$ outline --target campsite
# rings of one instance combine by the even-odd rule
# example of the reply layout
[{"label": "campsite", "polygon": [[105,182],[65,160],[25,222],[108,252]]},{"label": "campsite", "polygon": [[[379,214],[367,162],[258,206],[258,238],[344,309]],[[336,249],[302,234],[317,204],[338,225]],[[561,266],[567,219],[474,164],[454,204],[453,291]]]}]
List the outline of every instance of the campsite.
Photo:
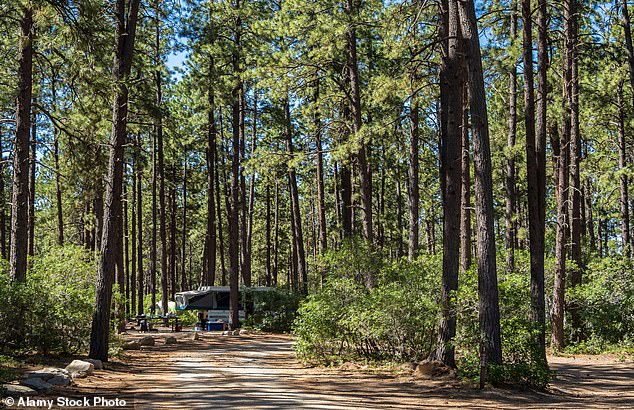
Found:
[{"label": "campsite", "polygon": [[0,0],[0,387],[0,406],[15,408],[360,408],[629,408],[634,406],[634,63],[630,1],[613,0]]}]

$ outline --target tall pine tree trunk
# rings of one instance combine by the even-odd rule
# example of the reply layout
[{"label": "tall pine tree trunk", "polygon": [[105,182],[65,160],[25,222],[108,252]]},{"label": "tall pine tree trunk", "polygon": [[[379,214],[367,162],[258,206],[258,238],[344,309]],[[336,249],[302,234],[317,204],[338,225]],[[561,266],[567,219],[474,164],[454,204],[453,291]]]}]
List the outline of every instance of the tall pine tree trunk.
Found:
[{"label": "tall pine tree trunk", "polygon": [[[293,229],[292,235],[297,261],[297,276],[301,283],[301,290],[302,294],[306,295],[308,291],[306,258],[305,253],[302,224],[299,201],[299,197],[295,167],[289,167],[288,175],[291,200],[291,214]],[[286,136],[287,150],[291,158],[294,158],[293,135],[293,130],[290,113],[289,100],[284,100],[285,124],[285,132]]]},{"label": "tall pine tree trunk", "polygon": [[[64,226],[63,217],[62,194],[60,176],[61,169],[60,168],[59,132],[58,128],[54,123],[52,124],[53,130],[53,151],[55,171],[56,204],[58,232],[58,245],[62,246],[64,243]],[[56,97],[57,99],[56,86],[56,79],[54,74],[51,83],[51,90],[52,110],[55,114],[57,110]]]},{"label": "tall pine tree trunk", "polygon": [[215,106],[213,90],[211,84],[211,74],[213,71],[213,59],[210,65],[210,83],[208,93],[208,123],[207,160],[207,233],[208,237],[207,248],[207,268],[203,283],[209,286],[213,286],[215,281],[216,269],[216,252],[217,244],[216,225],[215,194],[214,187],[216,175],[215,174],[216,143],[217,133],[216,123],[214,115]]},{"label": "tall pine tree trunk", "polygon": [[545,322],[544,299],[544,269],[543,265],[544,257],[544,225],[541,208],[543,201],[540,197],[544,192],[541,186],[537,144],[536,139],[535,116],[535,102],[533,64],[532,15],[530,0],[522,0],[523,36],[524,91],[524,118],[526,134],[526,146],[528,193],[529,240],[531,272],[531,295],[532,319],[538,331],[536,343],[539,348],[539,359],[545,363],[545,336],[544,331]]},{"label": "tall pine tree trunk", "polygon": [[31,104],[33,81],[33,66],[32,62],[33,52],[33,8],[21,8],[19,51],[20,53],[18,71],[18,93],[16,113],[16,132],[13,156],[13,178],[11,224],[10,255],[10,275],[13,281],[26,282],[28,233],[29,162],[29,143],[31,115]]},{"label": "tall pine tree trunk", "polygon": [[[371,245],[373,241],[372,194],[372,182],[371,167],[369,163],[367,142],[362,141],[356,156],[359,172],[359,183],[361,206],[363,213],[362,223],[364,239]],[[358,70],[357,39],[356,30],[354,26],[348,28],[346,35],[347,39],[348,66],[348,70],[347,74],[350,85],[350,90],[352,126],[352,131],[355,137],[361,131],[362,122],[359,69]],[[356,0],[347,0],[346,7],[347,15],[354,16],[358,13]],[[372,274],[368,274],[367,285],[370,287],[374,286],[375,279]]]},{"label": "tall pine tree trunk", "polygon": [[[511,63],[509,78],[509,108],[507,144],[508,150],[506,181],[505,243],[506,249],[506,269],[507,273],[513,272],[515,267],[515,260],[514,256],[516,239],[515,224],[516,211],[515,207],[516,185],[515,149],[517,125],[517,67],[515,57]],[[528,60],[529,64],[524,63],[525,70],[525,102],[529,101],[525,114],[525,118],[531,118],[526,122],[527,128],[527,136],[531,134],[533,142],[535,137],[534,120],[532,60]],[[513,1],[512,6],[511,24],[509,37],[513,46],[517,33],[517,20],[516,5]],[[532,24],[528,20],[524,25],[524,51],[528,47],[532,53]],[[524,0],[522,4],[523,16],[525,4],[528,0]],[[526,80],[528,76],[530,81]]]},{"label": "tall pine tree trunk", "polygon": [[472,264],[472,248],[471,239],[472,235],[471,222],[471,187],[470,164],[469,117],[469,113],[468,102],[469,98],[468,89],[468,85],[465,81],[464,88],[463,111],[461,130],[461,194],[460,217],[460,264],[462,272],[466,272]]},{"label": "tall pine tree trunk", "polygon": [[625,135],[625,115],[623,97],[623,83],[619,82],[617,90],[618,122],[618,138],[619,160],[619,168],[623,171],[620,176],[620,199],[621,233],[621,238],[623,253],[626,257],[631,257],[632,253],[630,246],[630,226],[629,203],[628,180],[627,174],[624,172],[627,165],[627,157]]},{"label": "tall pine tree trunk", "polygon": [[[137,234],[138,238],[137,245],[137,290],[138,294],[137,301],[137,313],[142,314],[145,312],[144,307],[144,281],[143,258],[143,218],[142,195],[143,184],[142,179],[143,171],[142,160],[139,155],[137,158],[136,177],[137,181],[136,188],[137,200],[136,198]],[[139,135],[138,146],[138,151],[142,151],[142,139]]]},{"label": "tall pine tree trunk", "polygon": [[462,33],[465,39],[465,54],[468,65],[470,92],[470,101],[473,135],[473,148],[474,156],[477,235],[478,271],[478,290],[480,303],[479,316],[480,322],[481,366],[480,383],[486,383],[488,363],[501,364],[502,358],[499,305],[496,266],[496,252],[493,207],[493,188],[487,107],[481,56],[474,2],[470,0],[466,2],[458,2]]},{"label": "tall pine tree trunk", "polygon": [[419,130],[420,126],[419,121],[419,104],[417,96],[412,96],[413,101],[410,115],[411,119],[411,137],[409,149],[409,208],[409,238],[408,257],[411,262],[416,257],[419,245],[419,218],[420,216],[419,207]]},{"label": "tall pine tree trunk", "polygon": [[[583,268],[581,244],[582,231],[581,222],[581,181],[580,176],[581,150],[581,142],[579,118],[579,87],[578,64],[578,15],[579,9],[577,0],[570,0],[564,3],[564,10],[567,4],[570,9],[568,16],[570,20],[567,32],[567,40],[570,44],[571,59],[570,60],[571,80],[569,97],[570,101],[570,118],[571,122],[570,147],[570,170],[572,182],[570,197],[571,197],[571,223],[570,227],[571,243],[571,259],[575,264],[574,269],[571,269],[571,286],[575,288],[581,285]],[[583,339],[583,328],[579,304],[575,301],[571,302],[570,309],[574,340],[579,341]]]},{"label": "tall pine tree trunk", "polygon": [[232,63],[233,73],[236,78],[234,87],[232,91],[232,119],[231,188],[230,202],[228,209],[229,216],[228,220],[229,228],[229,252],[230,270],[229,274],[230,288],[230,310],[229,325],[232,330],[240,327],[238,306],[239,300],[239,288],[240,262],[239,258],[240,252],[239,239],[239,186],[240,164],[240,101],[241,95],[240,62],[239,58],[241,29],[242,22],[239,14],[241,6],[240,0],[235,0],[235,8],[238,13],[235,24],[234,39],[234,50],[232,56]]},{"label": "tall pine tree trunk", "polygon": [[[29,200],[28,223],[28,255],[33,258],[35,250],[35,198],[36,182],[37,134],[37,115],[35,109],[32,109],[31,133],[30,144],[30,154],[29,163],[30,167],[29,172]],[[33,102],[34,107],[37,103],[37,96],[35,96]]]},{"label": "tall pine tree trunk", "polygon": [[458,287],[459,257],[459,239],[461,193],[462,181],[461,154],[463,106],[463,90],[464,84],[461,40],[462,36],[456,0],[442,1],[441,17],[443,25],[441,36],[446,54],[442,61],[440,77],[441,93],[441,133],[440,148],[441,170],[441,187],[443,202],[443,268],[441,294],[441,315],[437,348],[433,358],[451,367],[455,367],[455,350],[452,341],[456,334],[456,319],[453,295]]},{"label": "tall pine tree trunk", "polygon": [[[157,115],[156,120],[156,131],[158,166],[159,192],[159,218],[160,222],[159,233],[160,240],[161,280],[162,305],[164,314],[168,314],[168,277],[167,254],[166,203],[164,158],[163,123],[162,104],[163,96],[162,87],[161,60],[160,36],[161,32],[160,21],[161,17],[160,8],[160,3],[158,0],[155,5],[155,14],[156,32],[155,39],[156,67],[155,74],[156,96]],[[174,299],[176,285],[172,277],[171,296]]]},{"label": "tall pine tree trunk", "polygon": [[[89,358],[108,361],[108,346],[110,323],[110,310],[117,252],[122,252],[117,242],[121,234],[121,196],[128,107],[128,89],[125,81],[129,75],[132,61],[139,4],[139,0],[131,0],[127,9],[125,0],[117,0],[114,11],[116,20],[115,33],[116,49],[113,66],[114,99],[113,104],[113,123],[109,154],[108,177],[105,200],[104,227],[102,236],[101,251],[99,256],[96,289],[96,298],[95,309],[92,322]],[[126,10],[128,14],[126,19]]]},{"label": "tall pine tree trunk", "polygon": [[552,327],[552,347],[556,350],[560,350],[565,346],[564,333],[564,320],[566,276],[566,233],[568,226],[569,167],[571,128],[572,124],[571,115],[572,71],[573,49],[571,21],[572,0],[564,0],[564,27],[565,39],[564,43],[562,93],[562,119],[561,136],[558,146],[559,150],[557,204],[557,220],[555,250],[556,265],[555,270]]}]

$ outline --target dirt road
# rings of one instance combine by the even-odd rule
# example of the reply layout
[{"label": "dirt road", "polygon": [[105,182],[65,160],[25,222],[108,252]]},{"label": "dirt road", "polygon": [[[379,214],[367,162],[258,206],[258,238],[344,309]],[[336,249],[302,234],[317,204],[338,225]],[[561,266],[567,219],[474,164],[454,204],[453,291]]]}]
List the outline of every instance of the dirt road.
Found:
[{"label": "dirt road", "polygon": [[108,370],[101,371],[86,379],[82,379],[66,393],[70,396],[103,396],[124,399],[138,409],[172,408],[187,409],[280,409],[356,409],[465,407],[470,408],[628,408],[634,407],[634,369],[631,363],[619,363],[610,357],[592,358],[553,358],[552,367],[559,375],[551,394],[494,388],[481,391],[459,381],[433,381],[417,379],[411,373],[397,374],[393,372],[363,369],[350,366],[344,369],[305,368],[297,362],[292,351],[292,341],[288,336],[256,335],[227,336],[205,333],[200,340],[192,341],[189,333],[179,333],[179,344],[166,346],[158,336],[158,344],[146,350],[126,353],[125,360],[113,362]]}]

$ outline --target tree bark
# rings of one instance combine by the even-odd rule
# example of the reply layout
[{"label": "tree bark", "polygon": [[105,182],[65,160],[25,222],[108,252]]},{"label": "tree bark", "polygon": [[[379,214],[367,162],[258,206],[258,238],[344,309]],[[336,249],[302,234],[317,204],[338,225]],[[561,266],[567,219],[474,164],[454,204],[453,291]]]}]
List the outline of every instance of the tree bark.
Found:
[{"label": "tree bark", "polygon": [[[319,252],[323,255],[327,249],[327,234],[326,215],[325,196],[324,165],[322,139],[322,127],[319,110],[316,108],[313,120],[315,136],[316,149],[317,153],[316,158],[317,196],[318,225],[319,227]],[[316,80],[313,99],[317,108],[319,101],[319,80]],[[322,283],[326,272],[322,271]]]},{"label": "tree bark", "polygon": [[[506,180],[505,242],[506,250],[506,273],[512,273],[515,268],[515,260],[514,256],[516,237],[515,226],[516,208],[515,204],[516,186],[515,148],[517,127],[517,65],[515,59],[510,62],[511,66],[509,76],[509,108],[507,144],[508,150]],[[532,137],[533,144],[535,139],[534,116],[534,102],[532,62],[532,58],[524,61],[525,95],[525,105],[527,102],[525,113],[527,140]],[[522,15],[525,20],[523,33],[524,39],[524,53],[530,51],[532,54],[532,24],[530,14],[530,0],[522,0]],[[517,33],[517,22],[516,3],[513,1],[509,39],[513,47]]]},{"label": "tree bark", "polygon": [[266,251],[266,258],[265,262],[266,276],[265,283],[267,287],[272,285],[272,272],[271,249],[272,244],[271,241],[271,202],[270,183],[267,182],[265,190],[266,216],[266,228],[265,232],[266,244],[265,243]]},{"label": "tree bark", "polygon": [[471,190],[469,129],[468,86],[465,81],[464,89],[463,112],[461,130],[461,189],[460,222],[460,264],[462,272],[466,272],[472,264],[472,248],[471,239],[472,235],[471,222]]},{"label": "tree bark", "polygon": [[[583,265],[581,245],[581,182],[580,178],[581,148],[581,141],[579,119],[579,87],[578,64],[578,5],[577,0],[566,0],[564,4],[564,9],[569,8],[567,38],[569,45],[571,58],[569,61],[571,73],[570,95],[569,95],[571,120],[570,149],[570,169],[572,182],[571,199],[571,224],[570,228],[571,240],[571,258],[575,263],[574,269],[571,269],[571,284],[573,288],[580,286],[582,281]],[[580,311],[580,307],[577,302],[571,301],[570,310],[574,341],[583,339],[583,326]]]},{"label": "tree bark", "polygon": [[[186,282],[186,256],[187,234],[187,186],[188,170],[187,157],[185,157],[183,168],[183,198],[182,221],[182,241],[181,245],[182,249],[181,270],[181,279],[184,285]],[[194,287],[190,280],[190,286]],[[175,277],[173,282],[176,282]]]},{"label": "tree bark", "polygon": [[[363,213],[362,223],[364,239],[371,245],[373,240],[372,195],[372,182],[371,167],[369,163],[368,155],[367,142],[362,141],[361,146],[356,154],[359,171],[359,183],[361,202]],[[348,28],[346,35],[348,59],[347,63],[348,77],[350,85],[351,112],[352,122],[352,131],[355,136],[360,132],[362,125],[360,87],[360,82],[358,66],[356,29],[353,25]],[[346,5],[346,14],[353,16],[358,13],[356,1],[352,0],[347,0]],[[369,275],[367,285],[370,287],[374,286],[374,279],[373,275]]]},{"label": "tree bark", "polygon": [[131,212],[131,238],[130,236],[131,252],[130,285],[130,315],[135,316],[139,313],[137,309],[136,299],[137,283],[136,285],[137,275],[136,267],[137,259],[137,240],[136,235],[137,213],[136,207],[137,201],[136,197],[137,195],[137,179],[135,174],[137,165],[136,152],[133,156],[132,169],[132,183]]},{"label": "tree bark", "polygon": [[207,268],[205,272],[204,284],[212,287],[215,281],[216,269],[216,251],[217,245],[215,209],[215,197],[214,186],[216,177],[215,172],[216,145],[217,133],[216,123],[214,114],[215,108],[215,104],[213,90],[211,83],[212,79],[211,74],[214,70],[213,58],[210,64],[210,74],[209,79],[210,83],[208,93],[208,124],[209,128],[207,146],[207,233],[208,237],[207,250]]},{"label": "tree bark", "polygon": [[[0,160],[0,252],[3,259],[7,259],[6,224],[5,201],[5,169],[4,162]],[[3,158],[4,152],[3,141],[2,134],[0,134],[0,158]]]},{"label": "tree bark", "polygon": [[[291,200],[291,214],[293,225],[293,229],[292,236],[296,251],[297,265],[297,276],[301,283],[301,293],[305,295],[308,293],[308,286],[307,271],[302,224],[300,209],[298,188],[295,167],[289,167],[288,175],[289,179],[289,185]],[[285,122],[285,129],[287,148],[291,161],[294,157],[293,136],[293,130],[290,113],[289,102],[287,98],[284,102]]]},{"label": "tree bark", "polygon": [[127,19],[125,0],[118,0],[115,4],[115,13],[116,21],[115,32],[116,50],[113,67],[114,96],[113,107],[113,123],[110,147],[108,174],[108,182],[106,192],[103,236],[99,258],[96,291],[96,300],[91,332],[89,358],[107,361],[108,357],[108,346],[110,323],[110,310],[116,258],[115,251],[122,251],[117,245],[117,240],[121,233],[120,227],[121,199],[124,153],[128,107],[128,89],[125,81],[129,74],[132,61],[139,4],[139,0],[130,0]]},{"label": "tree bark", "polygon": [[152,188],[151,229],[150,265],[150,284],[151,300],[150,311],[153,316],[156,312],[156,293],[157,289],[156,282],[157,240],[157,215],[158,211],[157,206],[157,180],[158,174],[157,165],[157,136],[155,132],[152,137]]},{"label": "tree bark", "polygon": [[625,172],[627,165],[627,157],[625,135],[625,115],[623,97],[623,83],[619,82],[617,90],[618,126],[618,139],[619,161],[619,167],[622,172],[620,175],[620,199],[621,233],[622,251],[624,256],[631,257],[632,253],[630,246],[630,228],[628,178]]},{"label": "tree bark", "polygon": [[470,92],[470,101],[473,135],[473,148],[474,156],[477,235],[478,269],[479,282],[481,349],[481,384],[487,381],[487,364],[501,364],[502,358],[499,305],[496,266],[496,252],[493,207],[493,190],[487,107],[481,56],[474,2],[470,0],[466,2],[458,2],[462,33],[465,39],[465,54],[468,65]]},{"label": "tree bark", "polygon": [[[161,17],[160,8],[160,1],[155,2],[155,21],[156,25],[155,48],[155,67],[156,103],[157,113],[155,129],[156,133],[158,164],[159,194],[159,214],[160,226],[159,228],[161,260],[161,290],[163,313],[167,315],[168,303],[168,277],[167,254],[166,204],[165,183],[164,156],[163,123],[162,107],[163,101],[161,63],[161,51],[160,36],[161,32],[160,21]],[[171,298],[174,299],[176,285],[175,278],[172,277],[171,287]]]},{"label": "tree bark", "polygon": [[537,229],[531,235],[529,226],[531,277],[531,319],[538,329],[537,342],[542,362],[546,364],[545,345],[546,319],[545,306],[544,275],[545,229],[546,195],[546,150],[548,86],[547,82],[548,58],[548,19],[547,0],[538,0],[538,16],[537,20],[538,32],[537,46],[538,50],[538,74],[536,123],[535,162],[537,179],[533,181],[537,188],[537,221],[529,221],[529,225],[536,225]]},{"label": "tree bark", "polygon": [[216,193],[216,200],[218,231],[218,238],[220,262],[222,280],[221,282],[222,286],[226,286],[226,276],[225,259],[224,236],[224,232],[222,222],[221,201],[220,178],[219,172],[217,167],[219,163],[218,158],[218,149],[214,149],[214,160],[213,164],[214,168]]},{"label": "tree bark", "polygon": [[[60,166],[59,135],[59,129],[54,123],[52,124],[53,130],[53,149],[55,172],[56,201],[57,213],[58,237],[58,245],[61,246],[64,244],[64,226],[63,217],[62,194],[60,176]],[[54,74],[51,84],[52,111],[57,112],[56,95],[56,79]]]},{"label": "tree bark", "polygon": [[455,350],[452,341],[456,334],[456,317],[453,296],[458,288],[459,250],[460,220],[461,188],[461,149],[462,135],[461,130],[463,114],[463,98],[464,78],[462,74],[463,65],[461,41],[462,37],[457,2],[451,0],[442,2],[441,18],[443,26],[440,37],[444,39],[443,49],[444,53],[440,71],[441,98],[441,137],[440,142],[441,176],[441,189],[443,201],[443,268],[441,294],[441,315],[437,348],[433,358],[441,361],[448,366],[455,367]]},{"label": "tree bark", "polygon": [[560,140],[558,144],[559,158],[557,166],[558,174],[557,205],[557,218],[555,252],[556,265],[555,270],[552,322],[552,346],[556,351],[561,349],[565,346],[564,333],[564,323],[566,267],[566,241],[568,197],[570,141],[571,133],[571,113],[570,100],[572,73],[571,63],[572,57],[572,45],[569,40],[570,10],[570,0],[566,0],[564,8],[564,30],[566,37],[564,52],[564,67],[562,91],[562,114],[563,114]]},{"label": "tree bark", "polygon": [[234,87],[232,91],[232,150],[231,173],[231,202],[228,210],[229,216],[229,249],[230,271],[230,310],[229,325],[232,330],[240,327],[238,306],[239,300],[239,289],[238,291],[240,269],[239,260],[239,185],[240,163],[240,101],[241,95],[240,64],[239,58],[241,29],[242,22],[239,14],[241,6],[240,0],[235,0],[235,8],[238,13],[235,23],[234,40],[234,50],[232,56],[232,63],[233,73],[236,78]]},{"label": "tree bark", "polygon": [[[29,199],[28,222],[28,256],[33,258],[35,250],[35,201],[36,179],[37,137],[37,115],[35,109],[32,109],[31,133],[30,144],[30,154],[29,163],[30,167],[29,172]],[[35,96],[33,102],[34,107],[37,103],[37,96]]]},{"label": "tree bark", "polygon": [[[137,197],[136,201],[137,213],[137,233],[138,237],[137,248],[137,270],[138,268],[137,281],[138,284],[137,289],[138,293],[137,304],[137,313],[142,314],[145,312],[144,307],[144,281],[143,258],[143,218],[142,195],[143,186],[142,181],[143,169],[142,160],[139,155],[137,158],[137,177],[136,191]],[[138,150],[141,151],[142,147],[142,137],[139,135]]]},{"label": "tree bark", "polygon": [[[544,290],[544,232],[545,226],[542,217],[543,212],[541,208],[543,201],[541,197],[544,193],[540,179],[540,162],[538,158],[539,153],[536,141],[535,114],[535,104],[533,66],[532,13],[530,0],[522,0],[523,37],[524,91],[524,118],[526,134],[526,154],[527,162],[529,234],[529,245],[531,272],[531,318],[538,332],[536,340],[539,351],[539,359],[546,364],[545,341],[545,313]],[[540,82],[540,90],[543,85]]]},{"label": "tree bark", "polygon": [[420,126],[419,121],[419,102],[417,96],[413,96],[410,118],[411,118],[411,136],[409,150],[409,173],[408,177],[409,187],[409,236],[408,259],[412,262],[416,257],[419,246],[419,216],[420,218],[419,205],[420,198],[419,191],[419,130]]},{"label": "tree bark", "polygon": [[21,10],[19,50],[20,54],[18,72],[18,93],[16,113],[16,132],[13,157],[13,178],[11,224],[10,255],[10,276],[13,281],[26,282],[28,233],[29,159],[29,140],[32,90],[33,84],[33,9],[29,7]]}]

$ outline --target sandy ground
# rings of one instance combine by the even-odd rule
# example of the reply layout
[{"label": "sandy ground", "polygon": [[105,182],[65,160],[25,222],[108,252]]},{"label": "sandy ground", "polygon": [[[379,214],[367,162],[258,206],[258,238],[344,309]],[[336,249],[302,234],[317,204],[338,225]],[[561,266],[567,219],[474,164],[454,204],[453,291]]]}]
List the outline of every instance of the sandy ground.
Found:
[{"label": "sandy ground", "polygon": [[[199,333],[201,340],[193,341],[189,332],[174,334],[180,343],[165,346],[163,337],[168,333],[154,334],[158,344],[141,351],[127,351],[125,356],[108,364],[107,369],[77,381],[75,386],[60,389],[53,394],[69,397],[101,396],[126,400],[128,406],[140,409],[173,408],[184,409],[277,409],[281,408],[324,409],[345,409],[486,408],[570,408],[634,408],[634,366],[632,362],[619,362],[615,356],[550,357],[552,368],[558,375],[549,394],[525,390],[490,388],[479,390],[463,382],[442,380],[436,381],[418,379],[411,373],[346,366],[339,368],[307,368],[298,363],[292,351],[292,339],[288,336],[262,335],[223,336],[218,332]],[[127,339],[139,338],[135,333]]]}]

